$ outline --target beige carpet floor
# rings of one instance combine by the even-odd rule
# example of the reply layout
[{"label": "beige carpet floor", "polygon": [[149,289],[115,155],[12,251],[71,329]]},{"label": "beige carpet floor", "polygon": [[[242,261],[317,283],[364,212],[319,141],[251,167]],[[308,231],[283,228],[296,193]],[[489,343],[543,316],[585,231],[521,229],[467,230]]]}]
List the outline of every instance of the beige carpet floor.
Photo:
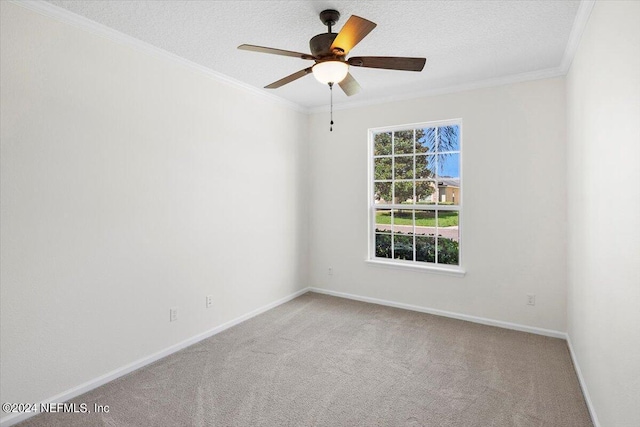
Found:
[{"label": "beige carpet floor", "polygon": [[109,405],[109,414],[42,414],[25,421],[21,426],[414,426],[448,427],[453,426],[552,426],[592,426],[565,341],[531,334],[311,293],[307,294],[139,370],[74,399],[78,403]]}]

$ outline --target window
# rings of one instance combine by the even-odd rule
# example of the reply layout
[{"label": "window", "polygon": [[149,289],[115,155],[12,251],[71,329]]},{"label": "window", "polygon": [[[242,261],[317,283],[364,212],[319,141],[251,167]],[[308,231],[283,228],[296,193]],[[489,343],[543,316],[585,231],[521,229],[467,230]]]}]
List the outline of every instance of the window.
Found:
[{"label": "window", "polygon": [[369,261],[402,266],[409,266],[461,273],[460,229],[462,212],[461,156],[462,128],[461,119],[390,128],[370,129],[369,134],[370,166],[369,215]]}]

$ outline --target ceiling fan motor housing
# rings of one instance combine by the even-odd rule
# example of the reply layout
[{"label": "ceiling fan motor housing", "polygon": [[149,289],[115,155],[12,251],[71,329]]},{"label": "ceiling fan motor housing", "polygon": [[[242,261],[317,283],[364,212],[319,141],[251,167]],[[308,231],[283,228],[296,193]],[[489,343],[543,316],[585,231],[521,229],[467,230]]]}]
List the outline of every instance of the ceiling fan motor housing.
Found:
[{"label": "ceiling fan motor housing", "polygon": [[337,35],[336,33],[332,33],[332,28],[340,18],[340,14],[338,11],[331,9],[320,12],[320,19],[324,25],[328,26],[328,32],[316,35],[309,42],[311,52],[316,57],[320,59],[344,59],[344,51],[337,49],[331,50],[331,46]]},{"label": "ceiling fan motor housing", "polygon": [[330,50],[331,46],[333,42],[337,35],[336,33],[323,33],[315,36],[310,40],[309,44],[312,55],[321,58],[334,57],[335,53]]}]

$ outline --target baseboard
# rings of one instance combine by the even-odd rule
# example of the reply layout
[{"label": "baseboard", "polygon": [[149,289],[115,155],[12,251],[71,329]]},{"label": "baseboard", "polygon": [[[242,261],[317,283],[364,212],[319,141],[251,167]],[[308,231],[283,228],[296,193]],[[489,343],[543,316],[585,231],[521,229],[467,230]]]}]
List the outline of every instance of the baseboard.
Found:
[{"label": "baseboard", "polygon": [[569,351],[571,357],[575,372],[576,372],[581,389],[594,427],[600,427],[600,424],[591,400],[590,395],[587,388],[585,380],[583,376],[579,365],[577,361],[570,337],[567,332],[567,339],[566,339]]},{"label": "baseboard", "polygon": [[[305,288],[289,295],[222,324],[216,327],[148,356],[133,362],[99,377],[88,381],[73,388],[39,402],[38,407],[42,404],[57,402],[65,402],[87,392],[165,357],[205,339],[215,335],[225,330],[287,302],[309,291],[309,288]],[[38,414],[39,413],[24,413],[22,414],[12,414],[0,420],[0,427],[8,427]]]},{"label": "baseboard", "polygon": [[566,339],[566,333],[559,331],[529,326],[507,322],[475,316],[458,313],[425,307],[368,297],[351,294],[313,287],[309,287],[309,291],[324,294],[375,304],[398,308],[452,318],[486,325],[493,326],[530,333],[557,338]]}]

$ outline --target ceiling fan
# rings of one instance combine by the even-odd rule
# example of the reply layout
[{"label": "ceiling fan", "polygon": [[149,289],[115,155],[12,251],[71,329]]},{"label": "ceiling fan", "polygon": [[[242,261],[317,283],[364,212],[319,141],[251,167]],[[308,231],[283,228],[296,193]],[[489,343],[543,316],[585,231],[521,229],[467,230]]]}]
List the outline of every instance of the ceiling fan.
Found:
[{"label": "ceiling fan", "polygon": [[311,73],[323,84],[327,84],[332,88],[334,83],[338,83],[347,96],[351,96],[359,92],[361,88],[349,71],[349,66],[395,70],[414,71],[422,71],[427,58],[372,56],[367,56],[346,58],[351,49],[355,46],[375,28],[377,24],[355,15],[349,18],[339,33],[332,33],[332,28],[339,19],[340,13],[335,10],[325,10],[320,13],[320,19],[328,28],[328,32],[319,34],[311,38],[309,43],[311,54],[297,52],[260,46],[244,44],[240,45],[238,49],[300,58],[315,61],[314,65],[287,76],[264,87],[272,90],[294,81]]}]

